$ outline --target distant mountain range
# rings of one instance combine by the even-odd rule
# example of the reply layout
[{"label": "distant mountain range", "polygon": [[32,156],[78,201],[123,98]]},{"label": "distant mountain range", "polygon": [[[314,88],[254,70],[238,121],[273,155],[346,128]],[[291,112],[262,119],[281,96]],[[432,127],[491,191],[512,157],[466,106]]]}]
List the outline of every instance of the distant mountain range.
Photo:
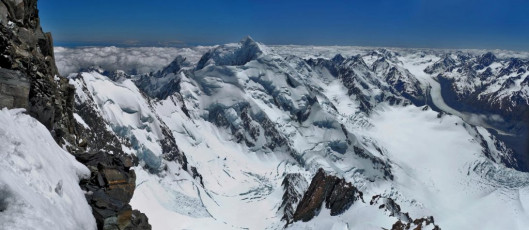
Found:
[{"label": "distant mountain range", "polygon": [[[409,49],[351,48],[342,54],[339,49],[327,48],[276,46],[268,47],[247,37],[239,43],[213,47],[201,53],[201,58],[179,56],[161,70],[146,74],[129,74],[125,71],[107,71],[99,67],[85,68],[82,72],[69,75],[70,82],[76,87],[76,114],[89,128],[104,122],[103,131],[79,127],[85,133],[108,133],[93,138],[85,137],[89,151],[105,151],[105,147],[91,144],[101,142],[97,137],[108,135],[122,143],[121,151],[138,156],[137,186],[131,205],[146,213],[153,227],[163,229],[175,226],[194,229],[207,227],[265,229],[289,228],[412,229],[419,225],[424,229],[499,228],[503,226],[515,227],[527,215],[522,208],[529,178],[527,171],[527,149],[528,67],[527,59],[499,57],[489,52],[478,54],[460,51]],[[483,207],[493,207],[503,213],[492,215]],[[492,222],[474,222],[486,218]]]},{"label": "distant mountain range", "polygon": [[53,48],[51,34],[42,32],[35,0],[2,0],[0,4],[0,172],[0,229],[363,229],[526,229],[529,224],[529,58],[526,53],[503,51],[408,49],[355,47],[267,46],[247,37],[237,43],[208,47],[178,48],[119,48],[115,47]]}]

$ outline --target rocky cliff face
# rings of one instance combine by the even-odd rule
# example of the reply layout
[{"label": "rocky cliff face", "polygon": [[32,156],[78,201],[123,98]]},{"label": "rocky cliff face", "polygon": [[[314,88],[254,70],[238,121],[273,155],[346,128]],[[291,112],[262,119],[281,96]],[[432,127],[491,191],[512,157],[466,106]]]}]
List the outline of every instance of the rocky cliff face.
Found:
[{"label": "rocky cliff face", "polygon": [[311,183],[307,191],[298,205],[293,217],[293,221],[309,221],[319,213],[323,203],[325,203],[325,207],[330,210],[331,217],[332,216],[340,215],[350,207],[354,202],[361,200],[363,203],[363,193],[360,191],[350,183],[341,178],[327,174],[321,167],[313,178]]},{"label": "rocky cliff face", "polygon": [[19,107],[26,107],[30,115],[37,119],[49,129],[60,144],[74,141],[72,136],[75,132],[73,125],[72,107],[74,88],[69,85],[67,80],[59,76],[54,59],[52,38],[50,33],[44,33],[40,25],[36,0],[1,0],[0,5],[0,65],[2,77],[1,83],[2,87],[0,105],[10,108]]},{"label": "rocky cliff face", "polygon": [[75,87],[69,84],[69,80],[59,76],[55,63],[51,33],[44,33],[40,25],[37,6],[37,0],[0,0],[0,107],[15,108],[26,108],[29,114],[38,120],[48,128],[58,144],[69,150],[79,161],[87,166],[91,172],[91,179],[81,181],[81,187],[87,192],[86,197],[91,207],[99,229],[151,229],[147,217],[137,210],[133,210],[129,204],[135,189],[136,178],[134,170],[130,168],[138,163],[122,152],[117,138],[106,131],[103,122],[91,124],[93,128],[85,128],[74,119],[74,111],[92,114],[91,110],[82,107],[74,108]]},{"label": "rocky cliff face", "polygon": [[295,210],[296,206],[300,201],[303,197],[303,193],[307,188],[308,184],[307,183],[301,174],[297,173],[291,173],[284,176],[282,183],[284,193],[282,199],[283,200],[279,210],[283,212],[283,216],[282,216],[281,220],[285,221],[287,225],[292,223]]},{"label": "rocky cliff face", "polygon": [[[323,206],[330,210],[330,216],[336,216],[341,215],[357,203],[365,203],[362,192],[345,179],[329,174],[320,168],[313,178],[310,185],[307,189],[293,214],[285,207],[285,214],[283,218],[287,221],[287,226],[297,221],[307,222],[318,216]],[[434,217],[430,216],[413,219],[408,212],[403,212],[400,206],[394,199],[380,195],[374,195],[368,205],[377,207],[390,217],[398,219],[391,227],[392,230],[421,229],[425,229],[440,230],[441,228],[435,224]],[[283,206],[289,202],[290,206],[295,205],[301,193],[288,191],[294,188],[300,189],[304,186],[292,185],[301,179],[296,179],[296,174],[288,174],[283,182],[285,193],[283,197]]]},{"label": "rocky cliff face", "polygon": [[17,108],[27,108],[28,104],[28,99],[29,91],[30,87],[29,80],[25,75],[20,72],[7,69],[0,69],[0,107]]},{"label": "rocky cliff face", "polygon": [[441,228],[435,224],[434,217],[432,216],[425,217],[413,219],[410,216],[408,212],[402,212],[400,205],[395,202],[392,198],[383,197],[380,195],[376,195],[371,198],[370,205],[377,206],[391,217],[395,217],[399,220],[392,225],[392,230],[398,230],[421,229],[425,229],[440,230]]},{"label": "rocky cliff face", "polygon": [[98,227],[98,229],[111,229],[115,230],[130,229],[151,229],[148,219],[145,215],[137,210],[133,210],[129,204],[134,192],[136,185],[136,174],[131,168],[137,160],[127,155],[110,154],[103,152],[87,153],[76,155],[77,160],[84,164],[90,169],[91,173],[90,179],[81,181],[81,187],[87,192],[86,197],[90,205]]}]

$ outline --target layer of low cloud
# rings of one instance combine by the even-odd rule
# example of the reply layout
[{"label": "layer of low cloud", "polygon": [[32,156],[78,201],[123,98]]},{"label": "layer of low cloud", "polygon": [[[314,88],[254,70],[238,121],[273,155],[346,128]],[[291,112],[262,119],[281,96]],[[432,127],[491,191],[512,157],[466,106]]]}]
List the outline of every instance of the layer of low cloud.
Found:
[{"label": "layer of low cloud", "polygon": [[[123,70],[130,74],[141,74],[159,70],[170,63],[176,56],[181,55],[186,58],[190,63],[196,63],[205,52],[212,48],[202,46],[189,48],[167,47],[120,47],[111,46],[107,47],[81,47],[77,48],[55,47],[55,54],[56,63],[60,73],[64,76],[77,72],[81,69],[87,68],[93,66],[99,66],[106,70]],[[281,55],[296,55],[304,58],[323,57],[330,58],[339,53],[346,56],[351,56],[368,51],[376,48],[370,47],[336,46],[331,47],[319,46],[270,46],[275,52]],[[529,52],[523,52],[499,50],[492,50],[499,58],[509,58],[513,57],[524,58],[529,58]],[[461,50],[479,55],[491,50]],[[443,52],[448,50],[437,49],[430,52]],[[397,51],[410,49],[388,48]]]},{"label": "layer of low cloud", "polygon": [[57,66],[61,75],[66,76],[71,73],[75,73],[82,69],[94,66],[98,66],[108,71],[119,70],[123,70],[128,73],[133,74],[138,74],[147,73],[161,69],[172,61],[179,55],[186,57],[189,62],[196,63],[200,58],[210,47],[177,48],[173,47],[117,47],[111,46],[109,47],[88,47],[74,48],[56,47],[54,51]]}]

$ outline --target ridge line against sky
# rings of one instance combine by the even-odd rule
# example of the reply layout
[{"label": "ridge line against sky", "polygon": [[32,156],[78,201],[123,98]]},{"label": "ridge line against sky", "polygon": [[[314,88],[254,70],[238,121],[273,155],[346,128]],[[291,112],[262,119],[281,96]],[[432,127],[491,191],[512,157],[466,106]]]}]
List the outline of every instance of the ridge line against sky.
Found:
[{"label": "ridge line against sky", "polygon": [[382,0],[362,1],[331,0],[327,1],[257,0],[244,1],[240,0],[168,1],[159,0],[145,1],[135,0],[93,1],[49,0],[39,0],[41,22],[44,30],[52,32],[56,45],[69,46],[102,45],[133,46],[177,46],[212,45],[237,42],[246,35],[250,35],[257,41],[271,45],[332,45],[420,48],[483,49],[499,49],[529,51],[529,1],[525,0],[494,1],[490,0],[456,0],[434,1],[415,0],[403,1]]}]

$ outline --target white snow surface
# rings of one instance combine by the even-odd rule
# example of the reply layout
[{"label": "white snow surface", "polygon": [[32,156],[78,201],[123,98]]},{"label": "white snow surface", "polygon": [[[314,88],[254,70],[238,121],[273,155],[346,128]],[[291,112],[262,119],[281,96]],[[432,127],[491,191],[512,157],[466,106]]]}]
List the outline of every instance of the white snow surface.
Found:
[{"label": "white snow surface", "polygon": [[[371,136],[384,146],[395,166],[395,179],[393,187],[397,189],[402,196],[413,199],[414,206],[404,208],[413,216],[422,213],[431,213],[435,218],[436,223],[444,229],[463,229],[469,226],[478,229],[520,229],[529,224],[528,215],[524,209],[529,204],[519,200],[519,196],[528,192],[527,182],[517,185],[521,187],[508,188],[503,184],[492,181],[484,180],[483,175],[473,170],[479,164],[490,163],[481,152],[481,146],[466,129],[463,120],[455,116],[445,116],[437,119],[437,113],[430,110],[419,112],[420,108],[410,106],[406,107],[395,107],[383,106],[377,115],[373,117],[373,128],[366,130],[366,135]],[[495,165],[500,170],[509,171],[506,167]],[[527,179],[527,175],[520,172],[517,176]]]},{"label": "white snow surface", "polygon": [[8,110],[4,108],[0,112],[0,173],[0,229],[59,229],[64,230],[75,229],[92,230],[97,228],[91,209],[88,205],[83,192],[79,186],[79,179],[89,177],[90,171],[83,165],[76,161],[74,157],[58,146],[46,128],[35,119],[25,114],[23,109]]},{"label": "white snow surface", "polygon": [[80,115],[76,113],[73,114],[75,120],[85,128],[87,129],[91,129],[90,128],[82,118],[83,117],[78,116]]},{"label": "white snow surface", "polygon": [[[316,218],[308,222],[297,222],[288,227],[294,229],[389,229],[398,219],[369,204],[372,196],[380,194],[393,199],[414,219],[432,215],[441,229],[525,229],[529,224],[529,174],[512,170],[497,162],[508,153],[495,149],[491,134],[478,123],[469,123],[465,117],[453,111],[442,116],[428,108],[377,101],[387,83],[381,75],[371,74],[371,67],[381,53],[372,54],[373,49],[353,47],[331,47],[267,46],[251,43],[252,50],[238,43],[212,48],[212,57],[198,71],[180,73],[179,92],[164,99],[152,99],[142,93],[131,79],[121,79],[115,82],[97,72],[82,73],[80,79],[70,81],[77,87],[76,94],[84,94],[81,88],[85,86],[91,95],[79,95],[80,98],[94,97],[98,111],[118,135],[139,142],[135,154],[153,153],[151,157],[139,157],[143,161],[155,159],[162,170],[154,175],[142,167],[136,167],[137,187],[131,202],[132,207],[146,213],[154,229],[283,229],[281,206],[283,191],[281,183],[286,173],[300,173],[309,181],[319,167],[346,179],[363,192],[365,203],[357,202],[342,215],[332,216],[324,207]],[[372,88],[361,92],[375,106],[369,114],[361,110],[358,96],[349,94],[343,83],[324,68],[312,68],[302,59],[311,58],[330,58],[339,53],[345,56],[361,55],[366,67],[357,77]],[[404,52],[402,56],[387,56],[387,62],[409,77],[406,83],[424,89],[437,83],[435,76],[424,73],[424,68],[436,62],[444,51],[393,49],[389,53]],[[194,166],[203,177],[203,186],[177,163],[163,160],[160,142],[163,138],[160,129],[164,124],[171,131],[180,150],[186,154],[190,166]],[[365,149],[366,155],[389,165],[394,180],[385,179],[380,165],[358,155],[354,147]],[[270,121],[274,131],[286,141],[272,149],[269,144],[274,140],[265,121]],[[483,144],[489,147],[494,155],[492,160],[483,154]],[[438,107],[448,110],[441,98],[434,98]],[[221,118],[209,115],[218,113]],[[298,114],[307,115],[302,120]]]}]

